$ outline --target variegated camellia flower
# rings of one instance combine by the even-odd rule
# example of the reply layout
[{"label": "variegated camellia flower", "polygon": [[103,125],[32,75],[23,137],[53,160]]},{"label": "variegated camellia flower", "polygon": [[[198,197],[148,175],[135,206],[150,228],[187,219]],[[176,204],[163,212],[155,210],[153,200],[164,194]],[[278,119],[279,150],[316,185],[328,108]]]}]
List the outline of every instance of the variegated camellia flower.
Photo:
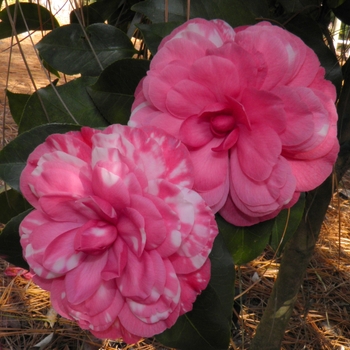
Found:
[{"label": "variegated camellia flower", "polygon": [[20,185],[23,194],[35,209],[20,224],[20,233],[24,256],[34,274],[34,282],[51,293],[52,305],[58,313],[67,318],[76,320],[81,328],[88,329],[99,338],[122,338],[126,342],[136,342],[142,337],[149,337],[162,332],[173,325],[179,316],[191,310],[196,297],[208,284],[210,277],[210,261],[208,257],[218,231],[213,214],[200,195],[193,191],[193,168],[187,149],[178,140],[153,127],[142,130],[114,124],[102,131],[85,127],[79,132],[52,135],[33,151],[21,176]]},{"label": "variegated camellia flower", "polygon": [[248,226],[275,217],[282,209],[291,207],[298,199],[301,192],[312,190],[323,182],[330,174],[339,149],[336,133],[337,113],[334,105],[336,94],[334,86],[324,78],[325,73],[316,55],[300,38],[277,26],[264,22],[251,26],[232,28],[222,20],[193,19],[178,27],[168,36],[163,39],[152,61],[147,75],[140,83],[136,91],[129,126],[153,125],[163,129],[182,141],[188,147],[194,166],[194,190],[200,193],[213,210],[220,213],[226,220],[238,226]]}]

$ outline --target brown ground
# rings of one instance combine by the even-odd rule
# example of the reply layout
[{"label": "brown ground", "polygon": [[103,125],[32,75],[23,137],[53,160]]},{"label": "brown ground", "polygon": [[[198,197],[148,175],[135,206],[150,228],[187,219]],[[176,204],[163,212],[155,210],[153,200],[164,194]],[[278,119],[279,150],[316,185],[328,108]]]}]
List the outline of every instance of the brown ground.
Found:
[{"label": "brown ground", "polygon": [[[288,350],[296,349],[323,350],[350,350],[350,234],[348,222],[350,222],[349,201],[335,196],[324,223],[321,237],[310,265],[283,343],[283,349]],[[106,350],[119,349],[150,350],[155,349],[160,350],[164,348],[147,340],[129,347],[117,342],[106,341],[101,344],[87,333],[82,331],[71,322],[55,316],[51,311],[48,293],[21,277],[11,278],[3,275],[3,271],[8,264],[0,260],[0,350],[20,349],[27,350],[52,333],[54,338],[44,349],[82,349],[87,350],[100,348]],[[233,330],[231,349],[247,349],[268,299],[278,270],[279,260],[274,258],[272,252],[267,249],[261,256],[246,266],[242,266],[238,272],[237,285],[242,291],[243,306],[239,320],[239,327]],[[31,93],[35,91],[19,53],[18,47],[13,47],[9,79],[7,83],[10,40],[0,40],[0,114],[3,124],[0,139],[5,144],[16,136],[16,127],[5,104],[5,86],[12,92]],[[21,43],[37,88],[47,85],[48,81],[42,71],[28,39]],[[39,38],[41,34],[36,34],[35,41]]]}]

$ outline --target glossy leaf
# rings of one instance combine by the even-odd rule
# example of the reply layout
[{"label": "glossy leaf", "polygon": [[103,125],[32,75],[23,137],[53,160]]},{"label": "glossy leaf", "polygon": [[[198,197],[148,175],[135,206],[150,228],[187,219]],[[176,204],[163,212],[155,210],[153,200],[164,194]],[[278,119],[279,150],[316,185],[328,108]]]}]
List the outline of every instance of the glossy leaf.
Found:
[{"label": "glossy leaf", "polygon": [[[11,17],[15,23],[16,32],[19,33],[27,32],[29,30],[51,30],[55,28],[59,27],[59,23],[49,11],[45,7],[32,3],[22,3],[18,2],[18,4],[10,5],[3,9],[0,13],[0,39],[12,36],[12,29],[11,22],[8,16],[8,10],[10,11]],[[22,11],[25,19],[24,21],[20,12]],[[16,12],[16,20],[13,19]],[[20,5],[21,10],[18,9]]]},{"label": "glossy leaf", "polygon": [[149,68],[149,62],[145,60],[127,59],[120,60],[112,64],[103,71],[95,84],[88,88],[88,92],[93,101],[104,118],[110,123],[114,123],[127,124],[130,116],[131,106],[134,100],[134,92],[139,82],[146,74],[146,73]]},{"label": "glossy leaf", "polygon": [[140,30],[142,34],[145,41],[147,47],[153,55],[157,52],[158,47],[162,39],[166,36],[171,33],[172,30],[179,26],[183,22],[168,22],[166,23],[158,23],[147,25],[149,24],[138,24],[137,26]]},{"label": "glossy leaf", "polygon": [[349,0],[328,0],[327,3],[330,8],[332,8],[332,9],[337,7],[341,5],[345,2]]},{"label": "glossy leaf", "polygon": [[110,20],[113,15],[122,4],[125,0],[102,0],[86,5],[79,7],[75,10],[70,13],[70,23],[79,23],[77,17],[81,18],[83,15],[84,21],[87,25],[94,23],[101,23],[107,20],[110,25]]},{"label": "glossy leaf", "polygon": [[[217,0],[213,1],[199,0],[191,0],[190,5],[190,18],[194,18],[199,17],[207,19],[214,19],[219,18],[224,20],[233,26],[251,24],[255,23],[255,16],[250,12],[248,7],[243,0]],[[142,13],[150,19],[154,23],[160,23],[164,22],[165,1],[156,0],[146,0],[131,7],[134,11]],[[169,22],[184,22],[187,17],[187,0],[170,0],[168,8],[168,18]]]},{"label": "glossy leaf", "polygon": [[6,90],[6,95],[8,99],[10,109],[12,117],[16,123],[18,125],[19,125],[25,106],[31,95],[27,94],[14,93],[8,90]]},{"label": "glossy leaf", "polygon": [[330,80],[336,87],[339,94],[342,83],[342,74],[340,66],[336,57],[331,51],[325,44],[323,39],[323,35],[319,25],[308,16],[300,14],[289,19],[285,26],[287,30],[300,37],[305,43],[307,45],[313,49],[317,55],[320,61],[322,66],[326,69],[326,79]]},{"label": "glossy leaf", "polygon": [[24,268],[29,269],[28,263],[24,260],[22,253],[22,248],[20,244],[19,226],[22,221],[29,213],[33,209],[29,209],[13,218],[9,221],[5,227],[0,233],[0,257],[13,264],[16,266]]},{"label": "glossy leaf", "polygon": [[56,87],[57,91],[66,106],[64,106],[54,90],[51,86],[40,89],[30,97],[24,109],[19,128],[19,134],[39,125],[50,123],[78,123],[82,125],[93,127],[103,127],[109,125],[99,112],[86,91],[86,87],[90,84],[95,82],[97,78],[89,78],[85,77],[76,79],[65,84]]},{"label": "glossy leaf", "polygon": [[95,76],[99,75],[108,65],[120,59],[131,57],[135,52],[133,45],[128,37],[121,30],[109,25],[100,23],[96,23],[87,27],[84,32],[79,24],[73,24],[61,27],[53,31],[44,37],[36,46],[42,58],[51,66],[61,72],[72,75],[80,73],[84,75]]},{"label": "glossy leaf", "polygon": [[299,200],[292,208],[281,211],[274,221],[270,243],[271,247],[276,251],[279,256],[283,250],[285,245],[292,236],[298,227],[303,216],[305,205],[305,196],[306,195],[302,194]]},{"label": "glossy leaf", "polygon": [[64,133],[73,130],[80,130],[80,126],[72,124],[47,124],[35,128],[20,135],[7,145],[0,151],[0,178],[3,180],[15,190],[19,191],[19,180],[21,173],[25,166],[29,154],[51,134],[56,133]]},{"label": "glossy leaf", "polygon": [[350,61],[349,58],[343,67],[344,82],[339,99],[337,107],[338,115],[339,116],[338,123],[338,131],[340,143],[341,145],[350,142]]},{"label": "glossy leaf", "polygon": [[269,5],[267,0],[245,0],[244,3],[244,4],[249,10],[256,18],[269,18],[270,15],[269,10]]},{"label": "glossy leaf", "polygon": [[8,190],[0,193],[0,209],[1,207],[0,216],[0,223],[5,224],[9,221],[14,217],[23,212],[31,208],[31,206],[21,194],[13,189]]},{"label": "glossy leaf", "polygon": [[348,25],[350,25],[350,0],[346,0],[342,2],[344,3],[338,4],[338,6],[332,9],[335,16],[341,20],[343,22]]},{"label": "glossy leaf", "polygon": [[184,315],[180,316],[174,326],[156,337],[158,341],[167,346],[177,348],[183,350],[227,350],[229,344],[231,324],[232,309],[234,293],[234,266],[230,255],[225,246],[222,236],[219,234],[215,240],[213,249],[210,255],[211,265],[211,279],[208,286],[197,298],[194,304],[193,310]]},{"label": "glossy leaf", "polygon": [[216,214],[216,219],[220,232],[223,236],[226,246],[231,254],[234,262],[237,265],[246,264],[254,259],[262,253],[269,241],[271,234],[274,222],[272,219],[249,227],[238,227],[229,223],[220,216]]}]

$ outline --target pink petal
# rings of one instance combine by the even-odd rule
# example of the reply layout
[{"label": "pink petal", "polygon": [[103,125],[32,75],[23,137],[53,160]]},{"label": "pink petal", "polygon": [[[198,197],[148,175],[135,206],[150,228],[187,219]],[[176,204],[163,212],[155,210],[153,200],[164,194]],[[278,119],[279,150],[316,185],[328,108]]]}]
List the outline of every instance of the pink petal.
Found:
[{"label": "pink petal", "polygon": [[47,156],[48,159],[41,158],[36,169],[32,173],[30,178],[23,179],[22,181],[27,181],[28,183],[33,185],[34,195],[41,196],[48,194],[64,195],[68,194],[78,196],[82,196],[92,193],[91,188],[91,173],[87,164],[79,160],[79,164],[71,164],[68,158],[74,159],[74,158],[67,156],[67,160],[55,158],[55,152]]},{"label": "pink petal", "polygon": [[148,75],[143,81],[143,89],[145,98],[150,102],[158,109],[165,112],[166,108],[165,102],[167,94],[172,87],[180,81],[188,78],[188,64],[183,61],[175,61],[170,63],[159,72],[159,74],[152,74],[152,71],[149,71]]},{"label": "pink petal", "polygon": [[167,109],[169,113],[176,117],[181,119],[185,119],[191,116],[200,114],[203,109],[209,104],[216,102],[215,96],[209,89],[198,83],[190,80],[183,80],[178,83],[168,92],[167,97],[166,103]]},{"label": "pink petal", "polygon": [[21,243],[23,250],[23,254],[28,263],[33,271],[40,276],[50,277],[51,278],[56,276],[52,272],[44,268],[44,256],[47,246],[57,237],[76,228],[80,224],[67,222],[58,223],[51,220],[45,215],[35,209],[25,217],[21,224],[19,229],[21,237]]},{"label": "pink petal", "polygon": [[[52,275],[52,272],[55,276],[61,276],[73,269],[83,262],[86,257],[86,255],[80,252],[77,252],[74,248],[74,239],[75,233],[79,228],[73,230],[65,232],[60,235],[54,239],[51,243],[47,245],[43,258],[43,265]],[[40,275],[44,277],[48,278],[49,276]]]},{"label": "pink petal", "polygon": [[98,196],[106,201],[111,204],[116,211],[121,210],[130,204],[130,198],[128,189],[124,181],[124,173],[127,171],[122,171],[118,175],[118,168],[122,167],[124,163],[113,163],[99,162],[93,169],[92,185],[94,193]]},{"label": "pink petal", "polygon": [[75,251],[94,255],[99,254],[109,248],[110,245],[116,240],[117,234],[117,230],[115,226],[102,221],[94,220],[90,220],[84,224],[84,225],[77,229],[74,239],[74,247]]},{"label": "pink petal", "polygon": [[[239,71],[234,63],[229,59],[212,55],[208,56],[205,56],[199,59],[191,66],[190,75],[190,80],[200,84],[210,91],[215,95],[215,99],[220,102],[226,102],[226,95],[236,99],[245,86],[245,84],[240,79]],[[192,104],[194,101],[193,96],[192,98]]]},{"label": "pink petal", "polygon": [[194,302],[198,294],[206,288],[210,280],[211,274],[211,264],[209,259],[207,259],[204,265],[198,270],[192,273],[179,276],[179,280],[181,285],[181,305],[182,313],[186,313],[192,310]]},{"label": "pink petal", "polygon": [[[230,191],[233,202],[238,208],[238,209],[246,214],[254,217],[266,215],[277,210],[279,208],[281,208],[291,200],[295,191],[296,185],[296,180],[291,172],[289,164],[285,159],[281,157],[276,164],[271,175],[267,180],[258,182],[252,180],[244,174],[239,166],[236,165],[237,158],[236,152],[231,152],[231,169],[234,170],[234,177],[231,178]],[[231,222],[236,219],[232,218]]]},{"label": "pink petal", "polygon": [[245,90],[244,90],[241,103],[244,107],[246,117],[249,121],[249,127],[247,126],[247,122],[242,118],[240,124],[246,125],[248,129],[259,128],[263,125],[272,129],[277,133],[280,134],[286,129],[286,115],[283,102],[276,94],[264,91],[260,91],[250,88]]},{"label": "pink petal", "polygon": [[132,208],[126,208],[120,216],[117,225],[118,235],[123,239],[130,249],[136,256],[140,257],[144,249],[146,242],[145,221],[142,215],[136,209]]},{"label": "pink petal", "polygon": [[128,263],[121,277],[117,281],[119,290],[124,297],[137,301],[142,301],[152,296],[155,291],[158,296],[160,291],[154,290],[154,286],[164,285],[166,276],[165,275],[165,269],[159,257],[155,265],[152,254],[154,254],[145,251],[140,258],[137,257],[129,250],[128,259]]},{"label": "pink petal", "polygon": [[[193,187],[193,179],[192,175],[193,171],[193,167],[188,150],[179,140],[165,133],[161,129],[150,127],[146,127],[142,129],[147,133],[149,137],[156,141],[161,150],[164,155],[165,165],[165,170],[163,175],[157,178],[161,177],[179,186],[189,187]],[[148,155],[143,163],[149,163]],[[151,178],[147,173],[150,182]]]},{"label": "pink petal", "polygon": [[108,251],[108,259],[106,265],[103,270],[101,274],[102,279],[107,281],[121,276],[127,264],[128,260],[128,248],[125,242],[118,236],[117,238],[112,246]]},{"label": "pink petal", "polygon": [[333,166],[338,154],[339,150],[339,145],[337,141],[334,141],[333,147],[329,153],[321,158],[312,159],[308,160],[288,159],[290,165],[297,182],[296,189],[297,191],[304,192],[312,190],[318,186],[331,174],[333,170]]},{"label": "pink petal", "polygon": [[210,120],[207,118],[201,118],[196,115],[188,118],[182,123],[180,130],[180,134],[179,136],[181,140],[186,146],[195,148],[204,146],[213,139],[213,134],[210,128]]},{"label": "pink petal", "polygon": [[[108,256],[107,251],[103,254],[99,255],[89,255],[85,258],[84,263],[80,264],[74,269],[70,271],[66,274],[65,281],[65,288],[67,295],[67,299],[69,303],[74,304],[78,304],[84,301],[92,296],[96,292],[100,285],[101,281],[101,273],[106,264]],[[84,288],[80,287],[84,285]]]},{"label": "pink petal", "polygon": [[[271,175],[272,169],[277,162],[282,149],[280,139],[273,129],[263,126],[259,128],[254,128],[250,131],[244,128],[240,128],[240,135],[237,144],[238,165],[246,175],[253,180],[260,181],[266,180]],[[233,173],[236,170],[232,169]]]},{"label": "pink petal", "polygon": [[164,240],[167,233],[166,227],[162,216],[154,202],[148,198],[133,195],[131,198],[131,205],[133,208],[137,208],[138,213],[140,213],[144,220],[144,230],[147,237],[145,243],[145,249],[149,250],[154,249],[160,245]]},{"label": "pink petal", "polygon": [[47,195],[40,197],[39,204],[45,214],[46,214],[56,222],[63,222],[68,221],[82,224],[86,222],[89,217],[96,220],[100,217],[94,211],[87,207],[82,203],[83,199],[77,199],[70,195]]},{"label": "pink petal", "polygon": [[218,229],[212,212],[200,196],[195,191],[184,189],[182,192],[186,200],[193,205],[194,211],[194,220],[190,234],[185,236],[179,249],[176,255],[175,255],[170,258],[175,269],[178,274],[190,273],[201,268],[207,259],[212,247],[214,239],[218,233]]}]

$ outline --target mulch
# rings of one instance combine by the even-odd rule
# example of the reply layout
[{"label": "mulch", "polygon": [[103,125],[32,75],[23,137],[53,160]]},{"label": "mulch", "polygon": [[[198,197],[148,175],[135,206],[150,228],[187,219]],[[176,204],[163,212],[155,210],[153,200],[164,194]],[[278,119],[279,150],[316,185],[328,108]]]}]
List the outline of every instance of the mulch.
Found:
[{"label": "mulch", "polygon": [[[283,341],[282,350],[303,349],[350,350],[350,231],[349,227],[350,217],[350,203],[345,193],[340,196],[335,194],[326,216],[319,241],[299,293],[296,305]],[[90,350],[94,349],[109,350],[115,349],[138,350],[162,350],[166,348],[152,340],[147,339],[129,347],[121,341],[100,341],[78,327],[74,323],[56,315],[50,304],[49,293],[40,288],[20,275],[13,277],[6,276],[3,272],[9,264],[0,259],[0,350],[18,349],[29,350],[41,341],[48,342],[40,349],[79,349]],[[237,323],[233,327],[230,349],[249,350],[249,344],[257,327],[277,275],[279,266],[279,258],[275,257],[273,251],[268,248],[257,259],[237,269],[237,279],[236,286],[241,292],[236,301],[242,304]],[[2,146],[17,136],[17,127],[11,117],[5,98],[4,88],[20,93],[32,93],[36,90],[31,82],[17,45],[10,50],[11,43],[10,39],[0,40],[0,112],[2,124],[0,136],[0,141]],[[37,88],[48,85],[48,80],[42,70],[28,38],[20,43]],[[350,188],[348,182],[341,185],[342,190]],[[34,35],[34,41],[40,40],[41,32]],[[11,60],[9,64],[10,51]]]}]

